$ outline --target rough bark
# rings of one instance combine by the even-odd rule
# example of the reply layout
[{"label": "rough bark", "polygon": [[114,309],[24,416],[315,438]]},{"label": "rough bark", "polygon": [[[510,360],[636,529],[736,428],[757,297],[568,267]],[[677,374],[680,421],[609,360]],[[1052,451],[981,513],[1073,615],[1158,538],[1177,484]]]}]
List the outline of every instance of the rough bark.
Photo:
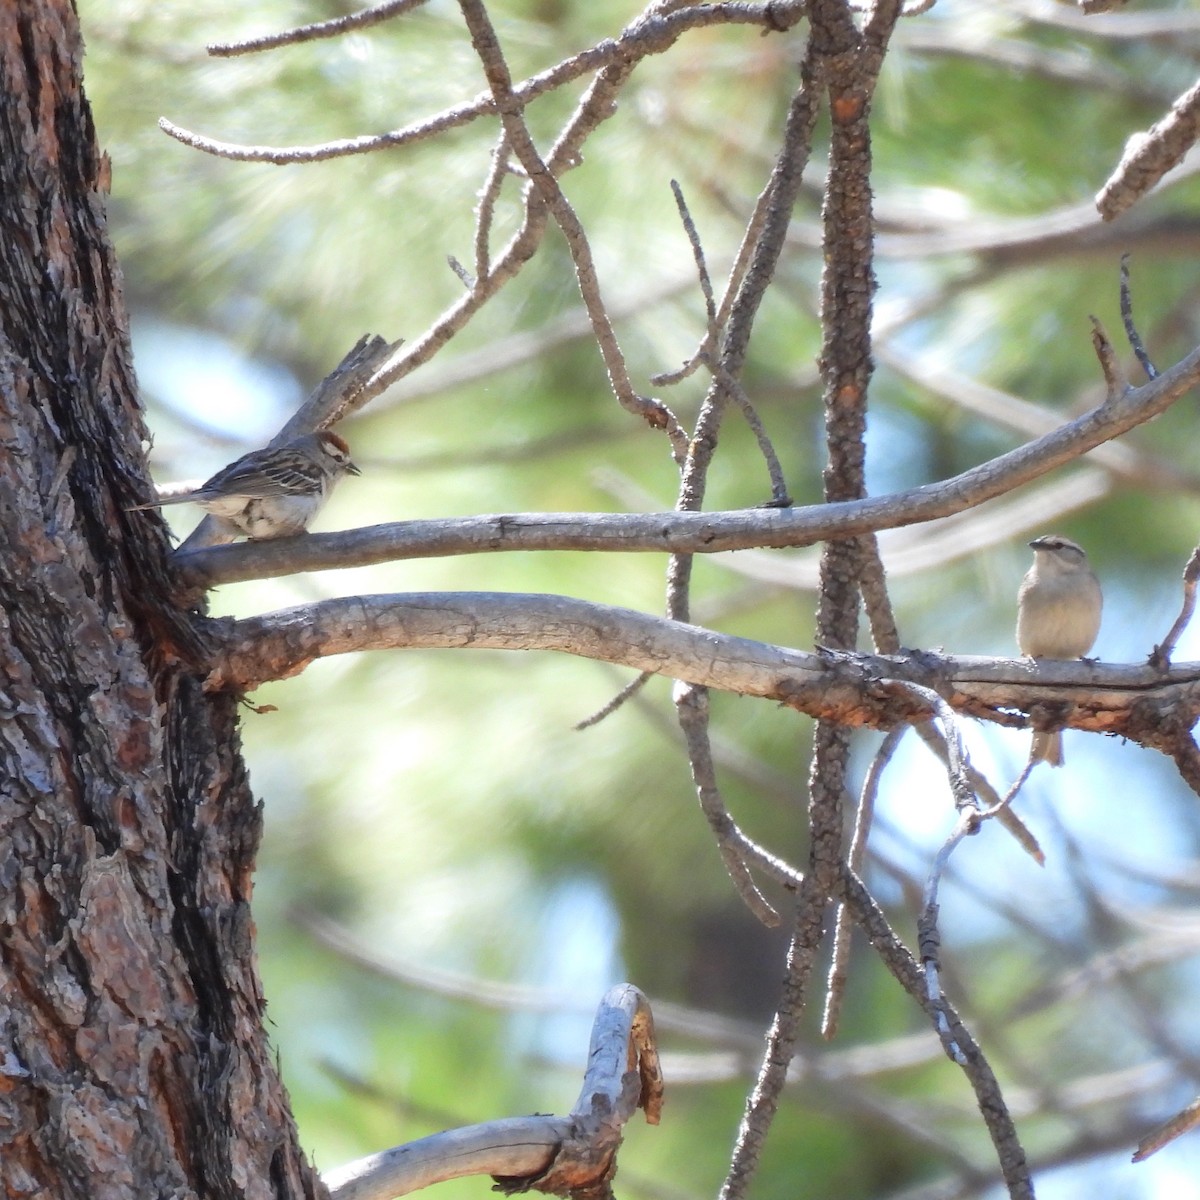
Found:
[{"label": "rough bark", "polygon": [[81,82],[82,42],[69,0],[0,4],[0,1195],[10,1198],[287,1197],[325,1194],[300,1155],[288,1104],[265,1039],[248,903],[261,819],[240,760],[235,697],[203,695],[199,682],[208,654],[202,637],[171,600],[165,538],[158,517],[123,510],[149,493],[119,274],[107,239],[103,191],[107,165],[99,154]]}]

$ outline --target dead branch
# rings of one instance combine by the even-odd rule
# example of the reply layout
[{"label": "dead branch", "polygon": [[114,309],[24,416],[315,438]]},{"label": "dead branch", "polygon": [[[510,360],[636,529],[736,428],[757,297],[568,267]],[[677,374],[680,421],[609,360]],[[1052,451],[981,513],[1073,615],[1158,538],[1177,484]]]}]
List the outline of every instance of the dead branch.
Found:
[{"label": "dead branch", "polygon": [[553,514],[493,516],[384,525],[338,534],[316,534],[179,555],[178,563],[189,586],[206,587],[225,582],[376,563],[410,557],[537,549],[648,551],[687,554],[760,547],[793,547],[921,522],[961,512],[1033,480],[1163,412],[1200,382],[1200,347],[1152,381],[1107,398],[1098,407],[1046,435],[947,480],[890,495],[782,510],[744,510],[722,513],[680,512],[651,514]]},{"label": "dead branch", "polygon": [[266,681],[294,676],[319,657],[367,650],[437,648],[557,651],[610,662],[733,693],[773,699],[808,714],[854,727],[885,727],[935,716],[933,704],[911,692],[909,685],[931,688],[958,713],[1008,727],[1027,727],[1027,721],[1016,713],[1036,707],[1060,713],[1065,727],[1118,735],[1149,744],[1155,722],[1174,712],[1187,729],[1200,711],[1200,663],[1179,664],[1164,672],[1150,666],[943,656],[920,651],[894,656],[825,651],[810,654],[631,610],[561,596],[502,593],[409,593],[331,599],[250,618],[206,620],[205,629],[219,649],[207,680],[208,688],[247,691]]},{"label": "dead branch", "polygon": [[[585,229],[557,179],[539,153],[524,119],[524,103],[514,92],[510,73],[487,11],[481,0],[459,0],[461,10],[492,92],[494,103],[504,128],[506,141],[530,180],[532,188],[547,207],[565,237],[575,266],[577,281],[616,398],[623,408],[645,420],[653,428],[666,430],[677,460],[682,461],[687,451],[687,435],[673,413],[659,401],[639,395],[634,388],[609,315],[600,291],[598,276]],[[607,87],[614,91],[624,83],[632,69],[632,63],[605,69]]]},{"label": "dead branch", "polygon": [[1162,642],[1155,646],[1150,658],[1151,665],[1160,669],[1167,665],[1179,639],[1189,623],[1195,610],[1197,584],[1200,579],[1200,547],[1196,547],[1190,556],[1183,573],[1183,597],[1179,614]]},{"label": "dead branch", "polygon": [[1197,1097],[1177,1114],[1140,1141],[1133,1156],[1133,1162],[1142,1162],[1185,1133],[1195,1129],[1200,1123],[1200,1097]]},{"label": "dead branch", "polygon": [[950,1038],[959,1050],[958,1062],[975,1092],[979,1110],[993,1142],[1011,1200],[1033,1200],[1034,1192],[1028,1161],[1016,1131],[1011,1112],[992,1069],[981,1049],[947,998],[943,996],[936,1007],[930,1000],[925,976],[911,952],[896,935],[874,898],[854,873],[845,867],[839,878],[838,898],[849,908],[856,923],[861,927],[895,979],[935,1022],[940,1019],[944,1021]]},{"label": "dead branch", "polygon": [[729,813],[717,782],[715,766],[708,732],[709,704],[707,688],[680,683],[675,690],[675,706],[680,725],[684,734],[696,792],[730,879],[745,904],[764,925],[776,928],[780,922],[779,914],[756,886],[747,859],[748,839]]},{"label": "dead branch", "polygon": [[[657,16],[653,9],[632,23],[616,39],[607,39],[514,86],[515,95],[524,103],[586,75],[618,63],[633,63],[645,57],[666,52],[686,31],[716,25],[745,24],[762,26],[766,32],[786,32],[803,18],[807,0],[773,0],[762,4],[725,3],[707,4]],[[484,92],[469,101],[404,127],[378,135],[365,135],[299,147],[254,146],[225,142],[186,129],[162,117],[158,127],[167,135],[192,148],[214,156],[239,161],[266,162],[281,165],[317,162],[334,158],[396,148],[427,139],[496,113],[492,93]],[[236,45],[214,47],[212,52],[240,53]],[[266,45],[242,43],[251,49],[270,48]]]},{"label": "dead branch", "polygon": [[387,1],[347,15],[305,25],[277,33],[231,43],[213,43],[206,48],[213,57],[232,57],[304,42],[340,36],[348,32],[369,27],[402,14],[424,4],[427,0],[387,0]]},{"label": "dead branch", "polygon": [[448,1131],[360,1159],[322,1177],[333,1200],[390,1200],[442,1181],[472,1175],[492,1175],[500,1190],[509,1193],[532,1189],[562,1196],[609,1197],[624,1125],[642,1107],[648,1123],[658,1124],[663,1100],[663,1085],[650,1007],[644,995],[630,983],[612,987],[602,1000],[594,1023],[586,1073],[579,1098],[568,1117],[534,1116],[500,1120]]}]

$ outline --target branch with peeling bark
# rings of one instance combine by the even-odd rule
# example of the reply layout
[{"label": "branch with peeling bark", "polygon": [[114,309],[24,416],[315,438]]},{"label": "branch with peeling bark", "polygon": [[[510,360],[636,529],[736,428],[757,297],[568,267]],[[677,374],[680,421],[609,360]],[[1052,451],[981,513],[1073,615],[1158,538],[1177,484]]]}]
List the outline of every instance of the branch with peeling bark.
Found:
[{"label": "branch with peeling bark", "polygon": [[651,1125],[659,1122],[663,1098],[663,1084],[650,1005],[642,992],[631,984],[618,984],[603,997],[594,1022],[584,1083],[578,1100],[568,1116],[537,1115],[494,1121],[441,1133],[359,1160],[322,1177],[333,1200],[389,1200],[446,1180],[472,1175],[492,1175],[501,1192],[541,1191],[559,1196],[609,1197],[624,1126],[640,1107]]},{"label": "branch with peeling bark", "polygon": [[627,609],[553,595],[497,593],[415,593],[332,599],[259,616],[206,622],[217,649],[206,686],[245,692],[266,681],[293,676],[320,657],[367,650],[437,648],[557,651],[619,664],[694,684],[777,701],[803,712],[853,727],[882,727],[934,717],[933,705],[913,692],[911,685],[932,689],[958,712],[1007,727],[1026,727],[1025,711],[1036,728],[1070,727],[1146,741],[1169,712],[1189,726],[1200,713],[1200,663],[1182,663],[1164,672],[1149,666],[945,656],[919,652],[890,656],[827,651],[803,652]]}]

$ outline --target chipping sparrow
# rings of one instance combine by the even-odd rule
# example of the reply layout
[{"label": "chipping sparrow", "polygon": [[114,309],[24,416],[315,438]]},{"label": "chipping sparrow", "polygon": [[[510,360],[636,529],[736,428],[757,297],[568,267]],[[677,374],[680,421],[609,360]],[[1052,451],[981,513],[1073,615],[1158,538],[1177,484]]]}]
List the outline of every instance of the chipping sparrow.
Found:
[{"label": "chipping sparrow", "polygon": [[303,533],[325,502],[334,484],[346,473],[358,475],[361,471],[350,461],[348,444],[339,436],[327,430],[298,436],[281,446],[251,451],[217,472],[198,489],[163,497],[151,504],[134,506],[141,509],[192,501],[216,517],[229,521],[251,539],[269,539]]},{"label": "chipping sparrow", "polygon": [[[1084,657],[1095,642],[1101,621],[1102,595],[1099,582],[1089,566],[1085,552],[1075,542],[1058,535],[1045,535],[1028,543],[1034,551],[1034,563],[1023,579],[1018,595],[1017,642],[1021,653],[1035,658],[1074,659]],[[1063,758],[1060,732],[1037,732],[1032,736],[1031,761],[1048,761],[1051,766],[1062,766]]]}]

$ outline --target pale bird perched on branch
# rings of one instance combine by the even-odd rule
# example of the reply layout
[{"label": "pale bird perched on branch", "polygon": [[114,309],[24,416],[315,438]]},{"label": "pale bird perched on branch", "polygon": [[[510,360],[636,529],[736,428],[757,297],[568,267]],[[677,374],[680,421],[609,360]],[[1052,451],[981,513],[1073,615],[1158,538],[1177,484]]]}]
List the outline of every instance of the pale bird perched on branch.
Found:
[{"label": "pale bird perched on branch", "polygon": [[[1021,653],[1035,658],[1082,659],[1092,647],[1099,631],[1102,608],[1101,588],[1082,547],[1061,535],[1045,535],[1028,543],[1034,552],[1034,562],[1019,588],[1016,639]],[[1031,761],[1047,761],[1052,766],[1062,766],[1063,758],[1060,732],[1036,731],[1032,738]]]},{"label": "pale bird perched on branch", "polygon": [[228,521],[250,538],[259,540],[290,536],[304,531],[323,506],[335,484],[346,474],[361,474],[351,459],[348,444],[338,435],[326,430],[295,437],[281,446],[251,451],[223,468],[197,489],[163,497],[150,504],[135,506],[132,511],[192,501],[211,514]]}]

